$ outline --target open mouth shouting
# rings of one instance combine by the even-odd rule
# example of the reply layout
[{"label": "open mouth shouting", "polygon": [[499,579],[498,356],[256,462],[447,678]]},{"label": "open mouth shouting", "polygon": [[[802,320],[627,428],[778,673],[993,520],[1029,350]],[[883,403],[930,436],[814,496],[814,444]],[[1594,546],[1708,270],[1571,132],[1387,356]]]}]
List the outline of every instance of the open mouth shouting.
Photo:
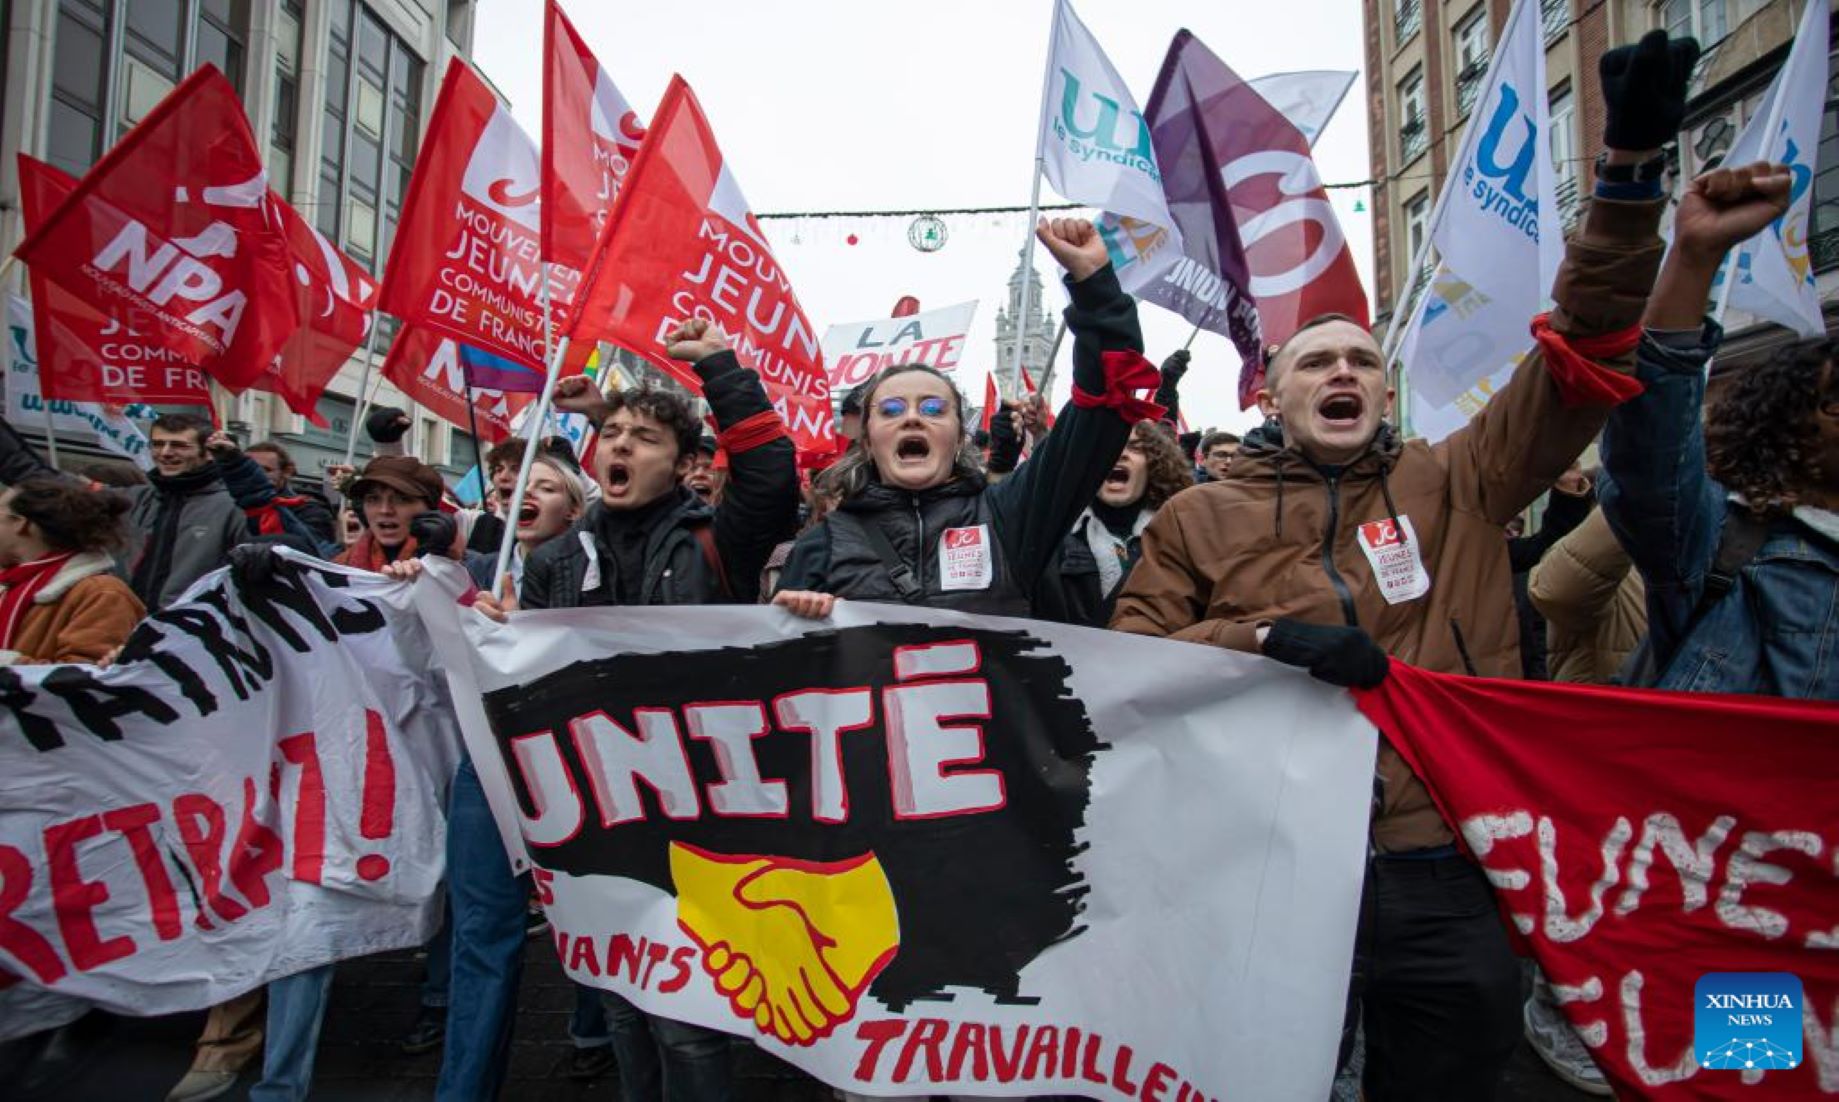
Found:
[{"label": "open mouth shouting", "polygon": [[1107,475],[1104,481],[1105,487],[1123,488],[1128,486],[1130,479],[1130,473],[1121,463],[1113,467]]},{"label": "open mouth shouting", "polygon": [[628,464],[619,460],[614,460],[609,463],[603,476],[603,488],[610,497],[623,497],[632,487],[632,471]]},{"label": "open mouth shouting", "polygon": [[521,505],[518,516],[517,527],[521,529],[533,526],[537,519],[540,511],[535,502],[526,501]]},{"label": "open mouth shouting", "polygon": [[1317,415],[1329,428],[1349,430],[1358,428],[1364,413],[1365,402],[1363,396],[1355,391],[1340,391],[1329,394],[1320,401],[1316,408]]},{"label": "open mouth shouting", "polygon": [[913,432],[901,436],[896,442],[895,455],[897,464],[903,468],[922,467],[930,462],[933,452],[932,443],[923,432]]}]

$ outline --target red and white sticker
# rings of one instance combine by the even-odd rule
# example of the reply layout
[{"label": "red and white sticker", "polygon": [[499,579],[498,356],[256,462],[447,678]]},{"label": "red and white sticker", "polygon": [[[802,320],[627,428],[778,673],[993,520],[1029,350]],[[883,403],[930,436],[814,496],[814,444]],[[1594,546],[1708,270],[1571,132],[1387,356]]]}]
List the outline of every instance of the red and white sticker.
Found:
[{"label": "red and white sticker", "polygon": [[1422,562],[1417,538],[1408,517],[1401,516],[1395,521],[1391,519],[1370,521],[1359,526],[1358,539],[1386,601],[1391,605],[1418,598],[1429,591],[1431,580]]},{"label": "red and white sticker", "polygon": [[983,589],[992,585],[994,574],[989,525],[946,529],[939,538],[940,588],[945,591]]}]

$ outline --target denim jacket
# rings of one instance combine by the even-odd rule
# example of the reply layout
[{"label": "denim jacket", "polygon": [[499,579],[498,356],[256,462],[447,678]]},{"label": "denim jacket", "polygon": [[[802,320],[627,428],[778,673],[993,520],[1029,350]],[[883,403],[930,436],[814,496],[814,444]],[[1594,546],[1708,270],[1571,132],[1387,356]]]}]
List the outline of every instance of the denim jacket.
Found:
[{"label": "denim jacket", "polygon": [[1650,638],[1661,672],[1656,688],[1825,700],[1839,700],[1839,516],[1806,507],[1770,523],[1762,548],[1742,569],[1733,587],[1694,624],[1690,622],[1717,552],[1727,517],[1742,505],[1707,473],[1702,415],[1706,364],[1723,336],[1717,325],[1708,323],[1695,341],[1681,341],[1678,334],[1645,334],[1637,352],[1637,374],[1646,392],[1619,407],[1608,420],[1601,447],[1606,476],[1599,494],[1604,514],[1646,582]]}]

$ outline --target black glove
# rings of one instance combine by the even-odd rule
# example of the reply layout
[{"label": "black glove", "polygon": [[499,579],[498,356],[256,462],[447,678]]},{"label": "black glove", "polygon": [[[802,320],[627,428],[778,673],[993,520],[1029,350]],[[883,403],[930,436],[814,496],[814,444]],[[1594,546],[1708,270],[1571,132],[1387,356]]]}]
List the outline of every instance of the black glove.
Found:
[{"label": "black glove", "polygon": [[1191,358],[1191,350],[1184,348],[1175,351],[1165,358],[1160,367],[1161,380],[1165,385],[1178,383],[1188,370]]},{"label": "black glove", "polygon": [[372,411],[366,418],[365,427],[368,437],[374,442],[387,444],[398,442],[410,429],[411,423],[405,411],[395,407],[381,407]]},{"label": "black glove", "polygon": [[417,546],[416,557],[446,557],[457,540],[458,532],[457,521],[445,513],[435,509],[418,514],[411,519],[408,526],[410,535],[415,541]]},{"label": "black glove", "polygon": [[275,544],[271,541],[259,539],[232,547],[228,557],[230,573],[239,588],[265,588],[271,585],[283,565],[283,560],[274,551]]},{"label": "black glove", "polygon": [[1389,671],[1389,658],[1363,629],[1357,627],[1312,624],[1288,618],[1275,621],[1263,643],[1261,653],[1277,661],[1307,669],[1317,679],[1340,687],[1370,689],[1382,684]]},{"label": "black glove", "polygon": [[1636,45],[1618,47],[1600,56],[1599,69],[1607,117],[1604,140],[1610,150],[1639,151],[1654,149],[1677,139],[1685,111],[1689,78],[1700,54],[1699,43],[1691,37],[1669,40],[1665,30],[1649,31]]}]

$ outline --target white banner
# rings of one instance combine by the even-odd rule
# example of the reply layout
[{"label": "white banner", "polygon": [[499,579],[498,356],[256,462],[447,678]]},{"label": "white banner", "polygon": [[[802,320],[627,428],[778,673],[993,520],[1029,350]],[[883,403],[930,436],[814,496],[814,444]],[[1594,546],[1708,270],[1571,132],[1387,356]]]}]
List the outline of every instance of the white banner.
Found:
[{"label": "white banner", "polygon": [[[136,404],[116,409],[95,404],[58,399],[50,402],[50,428],[61,438],[95,443],[136,463],[144,470],[152,467],[147,438],[135,420],[150,422],[157,414],[151,406]],[[8,368],[5,383],[7,420],[23,431],[44,431],[46,425],[45,400],[42,396],[30,304],[17,296],[7,295],[7,316]]]},{"label": "white banner", "polygon": [[961,360],[978,303],[971,301],[901,317],[831,325],[821,341],[833,391],[853,388],[866,382],[878,371],[892,365],[914,363],[929,365],[947,374],[955,370]]},{"label": "white banner", "polygon": [[835,1086],[874,1095],[1071,1093],[1100,1099],[1209,1097],[1320,1102],[1330,1092],[1353,948],[1376,738],[1347,695],[1266,660],[1203,646],[1034,622],[845,602],[822,624],[761,607],[605,608],[526,613],[501,626],[455,607],[458,568],[435,562],[416,593],[454,690],[468,747],[511,848],[529,858],[568,974],[659,1014],[740,1034]]},{"label": "white banner", "polygon": [[1289,120],[1312,147],[1335,113],[1357,76],[1355,71],[1321,70],[1306,70],[1270,74],[1247,81],[1255,91]]},{"label": "white banner", "polygon": [[223,570],[201,579],[180,602],[141,623],[115,666],[0,666],[0,970],[23,981],[0,988],[0,1040],[72,1020],[89,1004],[136,1016],[204,1008],[288,974],[340,959],[422,944],[436,925],[445,851],[444,796],[459,749],[445,687],[434,673],[426,634],[408,606],[410,586],[298,557],[261,588],[239,589]]},{"label": "white banner", "polygon": [[1065,0],[1056,3],[1041,124],[1044,173],[1048,181],[1063,198],[1105,211],[1097,221],[1124,289],[1133,293],[1158,279],[1182,259],[1181,238],[1169,213],[1148,125],[1130,91],[1104,52]]},{"label": "white banner", "polygon": [[1722,160],[1725,166],[1742,166],[1761,160],[1786,164],[1792,173],[1791,206],[1783,216],[1732,252],[1738,278],[1729,293],[1729,304],[1812,338],[1826,332],[1809,249],[1813,178],[1820,152],[1828,83],[1829,45],[1829,11],[1825,3],[1806,3],[1790,54],[1755,112]]}]

